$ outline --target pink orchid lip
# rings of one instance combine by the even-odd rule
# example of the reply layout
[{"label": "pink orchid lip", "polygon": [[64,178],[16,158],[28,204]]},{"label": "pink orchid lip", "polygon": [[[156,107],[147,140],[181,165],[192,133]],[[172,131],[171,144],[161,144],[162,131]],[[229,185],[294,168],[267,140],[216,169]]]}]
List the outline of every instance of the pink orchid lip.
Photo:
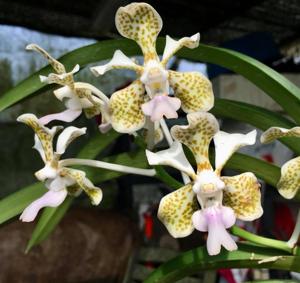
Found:
[{"label": "pink orchid lip", "polygon": [[164,116],[168,119],[174,118],[178,118],[178,115],[176,111],[180,108],[181,104],[181,103],[180,99],[174,97],[170,97],[167,95],[157,95],[152,99],[148,102],[143,104],[142,107],[142,111],[143,111],[145,115],[150,116],[152,122],[158,121],[162,119]]},{"label": "pink orchid lip", "polygon": [[192,217],[192,221],[195,228],[196,229],[203,232],[208,232],[207,244],[207,248],[209,255],[217,255],[220,251],[222,246],[226,249],[230,251],[236,250],[237,246],[235,242],[226,229],[227,229],[234,225],[236,218],[235,214],[231,208],[220,205],[215,205],[195,212]]}]

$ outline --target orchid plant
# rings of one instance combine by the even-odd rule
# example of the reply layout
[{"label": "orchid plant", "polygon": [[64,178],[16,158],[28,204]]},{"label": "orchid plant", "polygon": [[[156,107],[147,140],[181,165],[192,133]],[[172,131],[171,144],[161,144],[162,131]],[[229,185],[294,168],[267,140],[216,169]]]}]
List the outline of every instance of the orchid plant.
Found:
[{"label": "orchid plant", "polygon": [[[277,186],[280,194],[287,199],[296,198],[299,191],[299,179],[300,157],[294,158],[282,166],[280,179],[275,168],[262,161],[242,155],[236,168],[243,173],[233,176],[223,176],[222,171],[241,147],[256,144],[256,129],[246,134],[228,133],[221,131],[217,119],[209,112],[215,104],[211,82],[199,72],[179,72],[168,69],[168,63],[173,55],[182,48],[186,47],[191,52],[198,52],[200,34],[175,40],[168,36],[163,50],[159,47],[157,52],[157,38],[162,28],[162,19],[155,9],[147,3],[132,3],[118,9],[115,18],[116,28],[123,37],[135,41],[143,52],[143,64],[139,65],[136,60],[125,56],[126,51],[116,50],[111,60],[107,64],[91,67],[92,74],[99,76],[113,69],[128,69],[136,72],[137,78],[130,85],[107,96],[96,87],[88,83],[75,81],[75,75],[81,67],[72,60],[64,65],[36,44],[29,44],[26,49],[36,51],[46,58],[55,72],[46,76],[44,71],[40,72],[40,81],[35,90],[41,89],[44,83],[61,85],[59,89],[54,90],[54,95],[65,104],[66,110],[39,118],[30,113],[19,116],[17,120],[31,127],[34,132],[34,147],[39,153],[44,163],[44,167],[35,173],[36,178],[43,183],[46,191],[39,199],[34,198],[29,206],[19,206],[14,216],[21,213],[20,219],[25,222],[33,221],[41,209],[47,207],[60,207],[68,195],[77,197],[82,191],[87,194],[93,205],[99,205],[102,199],[102,190],[92,183],[96,183],[82,168],[76,169],[77,165],[94,167],[119,172],[159,178],[175,190],[162,198],[158,210],[158,217],[172,236],[178,238],[189,236],[195,230],[208,233],[206,248],[209,256],[223,254],[219,257],[206,257],[206,253],[195,251],[200,258],[182,255],[178,260],[175,272],[172,263],[153,273],[145,283],[162,282],[170,282],[177,271],[186,268],[188,273],[196,269],[189,266],[197,262],[199,268],[223,267],[214,263],[227,257],[231,264],[224,267],[239,267],[238,260],[246,260],[240,267],[253,267],[256,260],[256,267],[268,267],[270,262],[276,264],[278,260],[284,258],[284,264],[278,264],[279,268],[294,270],[300,266],[295,260],[300,261],[300,253],[297,244],[300,232],[300,212],[292,236],[288,242],[284,242],[255,235],[235,226],[236,220],[253,221],[260,218],[262,213],[260,184],[256,176],[274,185],[279,178]],[[102,121],[99,129],[104,140],[107,132],[112,128],[119,133],[131,134],[146,141],[147,147],[139,144],[148,161],[142,164],[143,168],[110,163],[98,160],[78,158],[61,159],[70,143],[87,132],[86,128],[54,126],[48,129],[47,125],[56,121],[71,123],[83,112],[88,119],[101,114]],[[229,59],[221,63],[226,67],[241,70],[260,85],[272,86],[272,95],[295,120],[299,122],[294,100],[300,95],[293,93],[296,87],[286,88],[287,83],[284,78],[275,76],[272,70],[268,73],[267,67],[258,65],[253,73],[254,61],[223,49],[212,48],[213,52],[203,53],[210,57],[209,62],[222,58],[213,54],[228,55]],[[219,106],[212,113],[231,118],[243,112],[243,121],[261,128],[267,128],[254,117],[258,113],[268,122],[291,124],[291,121],[275,115],[257,107],[252,111],[243,104],[233,103],[218,100]],[[300,127],[286,128],[272,127],[261,136],[261,143],[267,143],[282,137],[300,137]],[[259,245],[247,247],[259,252],[236,251],[239,247],[231,235],[237,236]],[[172,121],[174,125],[170,130],[164,118],[177,119],[180,107],[187,116],[188,125],[178,125],[177,120]],[[183,183],[179,189],[178,182],[164,170],[164,166],[171,166],[181,172]],[[272,250],[262,254],[259,249],[265,247],[286,253],[282,256],[268,256],[276,253]],[[286,93],[285,99],[289,105],[283,106],[281,97],[276,95],[278,89]],[[195,161],[188,160],[183,149],[183,144],[191,151]],[[0,108],[5,109],[9,93],[0,98]],[[165,138],[169,147],[160,151],[157,146]],[[212,139],[214,144],[215,161],[211,163],[208,152],[212,151]],[[285,143],[291,148],[300,151],[292,141]],[[9,203],[10,198],[0,201],[0,213],[2,203]],[[270,172],[261,172],[259,168],[267,168]],[[75,66],[68,72],[65,65]],[[247,160],[253,162],[256,166],[248,166]],[[92,47],[84,55],[89,58]],[[227,106],[232,113],[226,114]],[[128,158],[127,163],[131,165],[132,159]],[[93,60],[86,59],[85,65]],[[27,96],[26,90],[20,88]],[[228,251],[221,250],[222,246]],[[235,260],[230,261],[231,255]]]}]

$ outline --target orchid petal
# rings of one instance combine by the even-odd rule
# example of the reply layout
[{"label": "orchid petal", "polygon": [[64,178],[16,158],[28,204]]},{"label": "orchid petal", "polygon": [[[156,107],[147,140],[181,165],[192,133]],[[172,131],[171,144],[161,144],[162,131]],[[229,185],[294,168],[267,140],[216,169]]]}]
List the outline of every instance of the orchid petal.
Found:
[{"label": "orchid petal", "polygon": [[71,72],[59,74],[51,73],[47,76],[40,76],[40,79],[42,83],[46,83],[51,84],[53,83],[61,85],[66,86],[66,85],[72,88],[73,88],[74,84],[74,82],[73,75],[77,72],[78,72],[80,68],[78,64],[70,71]]},{"label": "orchid petal", "polygon": [[110,99],[109,107],[111,114],[111,122],[112,126],[117,132],[124,133],[131,133],[136,131],[140,129],[144,126],[145,122],[145,117],[141,109],[141,106],[144,102],[144,96],[145,90],[142,84],[138,79],[131,84],[127,87],[114,93]]},{"label": "orchid petal", "polygon": [[[33,114],[23,114],[17,118],[17,121],[20,122],[24,123],[32,128],[36,134],[40,142],[40,144],[35,143],[34,149],[35,148],[40,152],[42,146],[44,153],[42,157],[44,156],[43,160],[47,162],[52,162],[54,159],[53,145],[52,144],[54,136],[57,132],[59,130],[63,128],[61,127],[54,127],[50,129],[42,125],[38,118]],[[36,137],[35,140],[36,142]]]},{"label": "orchid petal", "polygon": [[143,71],[143,67],[138,65],[135,63],[120,50],[116,50],[114,54],[112,59],[107,64],[89,68],[95,76],[99,76],[102,75],[108,71],[114,69],[126,69],[133,70],[137,72],[141,72]]},{"label": "orchid petal", "polygon": [[158,144],[160,142],[164,139],[164,136],[161,128],[159,124],[160,123],[155,123],[151,122],[149,118],[146,118],[146,121],[144,126],[144,130],[143,134],[144,140],[148,141],[150,137],[148,137],[150,126],[151,128],[153,123],[154,125],[154,145]]},{"label": "orchid petal", "polygon": [[297,158],[292,159],[284,164],[281,169],[281,176],[277,186],[279,192],[284,198],[291,199],[296,195],[299,190],[300,186],[300,157],[295,157]]},{"label": "orchid petal", "polygon": [[192,221],[192,216],[194,212],[198,209],[198,204],[192,189],[192,185],[191,183],[167,195],[161,199],[158,211],[158,217],[163,224],[164,224],[171,235],[176,238],[185,237],[189,235],[193,232],[194,228]]},{"label": "orchid petal", "polygon": [[145,62],[152,59],[157,60],[157,55],[155,45],[157,37],[162,27],[162,20],[160,16],[157,12],[153,7],[146,3],[132,3],[124,7],[120,7],[117,11],[116,15],[115,20],[116,27],[120,34],[125,37],[136,41],[143,51],[144,57]]},{"label": "orchid petal", "polygon": [[161,120],[164,116],[168,119],[174,118],[178,118],[178,115],[176,111],[180,108],[181,103],[179,99],[177,98],[171,97],[164,95],[160,95],[156,96],[148,102],[147,102],[142,105],[142,109],[145,115],[150,116],[153,122]]},{"label": "orchid petal", "polygon": [[196,174],[195,173],[192,167],[186,157],[183,151],[182,146],[178,141],[174,141],[170,148],[154,153],[148,150],[146,150],[146,154],[148,161],[149,165],[165,165],[170,166],[179,170],[185,173],[190,176],[194,176]]},{"label": "orchid petal", "polygon": [[222,222],[223,222],[226,229],[230,228],[231,227],[235,224],[236,220],[236,216],[232,208],[224,206],[222,206],[221,209],[222,218]]},{"label": "orchid petal", "polygon": [[198,112],[196,113],[191,113],[187,115],[188,125],[186,126],[180,126],[176,125],[171,128],[171,133],[174,139],[186,145],[193,153],[195,157],[197,164],[197,171],[199,172],[203,170],[212,170],[208,155],[208,151],[210,142],[213,137],[219,129],[218,123],[216,119],[212,114],[204,112]]},{"label": "orchid petal", "polygon": [[58,136],[56,148],[56,153],[60,155],[62,155],[65,151],[69,144],[75,139],[80,136],[85,134],[86,132],[86,128],[79,128],[72,126],[68,126],[70,127],[65,128],[59,136]]},{"label": "orchid petal", "polygon": [[[237,245],[229,234],[225,229],[232,226],[235,222],[235,218],[234,214],[230,208],[227,209],[221,206],[217,205],[203,209],[200,217],[204,220],[207,226],[208,233],[207,244],[207,248],[209,255],[217,255],[220,251],[223,245],[227,250],[231,251],[237,249]],[[200,228],[206,228],[201,226],[200,226]],[[223,215],[224,211],[226,213]]]},{"label": "orchid petal", "polygon": [[101,123],[98,127],[100,132],[104,134],[108,132],[112,127],[111,123],[107,122],[108,123]]},{"label": "orchid petal", "polygon": [[270,128],[262,134],[260,139],[261,141],[261,143],[269,143],[279,138],[284,137],[300,137],[300,127],[294,127],[290,129],[283,128],[277,127],[272,127]]},{"label": "orchid petal", "polygon": [[62,121],[66,122],[70,122],[74,121],[77,117],[79,117],[82,112],[81,110],[77,110],[67,109],[67,110],[57,113],[47,115],[40,118],[39,119],[39,120],[42,125],[45,125],[49,123],[54,120]]},{"label": "orchid petal", "polygon": [[199,46],[200,35],[201,34],[197,33],[190,37],[184,37],[178,40],[175,40],[171,38],[171,37],[167,35],[166,38],[166,43],[165,48],[163,54],[161,63],[165,66],[171,57],[179,50],[183,47],[187,47],[191,49],[193,49]]},{"label": "orchid petal", "polygon": [[40,209],[44,207],[56,207],[60,205],[65,199],[67,195],[67,190],[60,190],[58,191],[49,191],[46,193],[40,198],[31,203],[23,212],[20,217],[20,220],[24,222],[29,222],[33,221],[36,217]]},{"label": "orchid petal", "polygon": [[255,129],[247,134],[231,134],[221,131],[220,131],[214,136],[215,152],[215,164],[216,172],[220,173],[222,169],[226,163],[230,158],[233,154],[235,152],[241,148],[247,145],[254,145],[256,141],[256,135],[257,133]]},{"label": "orchid petal", "polygon": [[45,186],[51,191],[59,191],[65,189],[67,189],[68,186],[72,186],[75,184],[74,180],[70,178],[65,176],[61,176],[58,174],[57,176],[52,178],[53,179],[47,179],[45,183]]},{"label": "orchid petal", "polygon": [[36,44],[30,44],[26,46],[26,50],[34,50],[38,52],[47,59],[49,63],[58,74],[62,74],[67,72],[66,71],[64,65],[55,59],[47,52],[42,48]]},{"label": "orchid petal", "polygon": [[57,166],[53,166],[52,162],[47,162],[45,166],[41,169],[35,173],[36,178],[41,181],[43,182],[44,181],[47,179],[52,179],[56,178],[58,173]]},{"label": "orchid petal", "polygon": [[169,82],[174,91],[174,95],[181,100],[181,108],[187,113],[202,111],[208,111],[213,107],[214,103],[214,96],[211,83],[205,76],[200,73],[196,72],[184,72],[168,71],[169,77]]},{"label": "orchid petal", "polygon": [[245,173],[231,177],[220,177],[225,184],[225,188],[223,192],[223,203],[224,205],[233,209],[236,216],[238,218],[245,221],[252,221],[258,218],[263,214],[263,210],[261,204],[261,198],[260,185],[257,179],[254,174],[250,172]]},{"label": "orchid petal", "polygon": [[94,186],[91,181],[87,178],[85,172],[79,170],[67,168],[63,168],[62,173],[62,174],[67,176],[75,181],[81,188],[89,197],[93,205],[98,205],[101,201],[103,196],[102,191],[100,188]]},{"label": "orchid petal", "polygon": [[208,227],[207,222],[202,210],[195,211],[192,217],[193,226],[194,226],[196,230],[203,232],[207,232],[208,231]]}]

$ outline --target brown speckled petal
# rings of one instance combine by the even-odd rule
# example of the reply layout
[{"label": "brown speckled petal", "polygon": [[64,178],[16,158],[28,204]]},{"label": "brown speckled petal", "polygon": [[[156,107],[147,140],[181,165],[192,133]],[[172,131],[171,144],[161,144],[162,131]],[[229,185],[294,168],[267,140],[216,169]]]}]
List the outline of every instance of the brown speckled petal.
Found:
[{"label": "brown speckled petal", "polygon": [[140,129],[144,126],[145,122],[145,117],[142,111],[141,106],[144,102],[144,98],[145,90],[143,84],[139,80],[135,80],[132,84],[125,88],[116,92],[112,95],[109,103],[109,107],[111,116],[111,122],[112,126],[117,132],[124,133],[131,133],[136,131]]},{"label": "brown speckled petal", "polygon": [[194,228],[192,221],[192,216],[195,211],[199,209],[195,195],[192,189],[192,185],[191,183],[165,196],[161,201],[159,207],[158,213],[158,217],[166,227],[171,235],[176,238],[185,237],[189,235],[193,232]]},{"label": "brown speckled petal", "polygon": [[261,138],[261,142],[264,143],[269,143],[279,138],[284,137],[300,137],[300,127],[296,127],[289,129],[282,128],[278,127],[272,127],[270,128],[262,134]]},{"label": "brown speckled petal", "polygon": [[193,153],[195,157],[197,164],[197,171],[199,172],[203,170],[213,170],[209,160],[208,153],[209,145],[214,135],[219,131],[219,127],[218,123],[216,119],[212,114],[204,112],[197,112],[195,113],[191,113],[187,115],[188,125],[186,126],[179,126],[177,125],[171,128],[171,133],[174,139],[188,146]]},{"label": "brown speckled petal", "polygon": [[157,37],[162,27],[162,22],[161,18],[157,12],[153,7],[146,3],[132,3],[124,7],[119,8],[116,14],[115,21],[116,27],[120,34],[125,37],[133,40],[137,42],[143,51],[145,63],[146,62],[151,59],[158,60],[158,58],[155,45]]},{"label": "brown speckled petal", "polygon": [[281,177],[277,185],[278,190],[281,195],[285,198],[290,199],[294,197],[297,193],[299,191],[300,185],[300,157],[295,157],[297,158],[292,159],[284,164],[281,169]]},{"label": "brown speckled petal", "polygon": [[211,83],[205,76],[200,73],[196,72],[182,72],[168,71],[169,75],[169,80],[170,86],[174,89],[174,93],[181,101],[181,107],[186,113],[190,113],[200,111],[208,111],[213,107],[214,103],[214,96]]},{"label": "brown speckled petal", "polygon": [[254,174],[250,172],[245,173],[231,177],[223,177],[221,178],[225,185],[226,186],[224,191],[223,204],[225,206],[231,207],[234,211],[237,218],[246,221],[252,221],[262,216],[263,210],[261,206],[261,198],[260,185],[257,179]]}]

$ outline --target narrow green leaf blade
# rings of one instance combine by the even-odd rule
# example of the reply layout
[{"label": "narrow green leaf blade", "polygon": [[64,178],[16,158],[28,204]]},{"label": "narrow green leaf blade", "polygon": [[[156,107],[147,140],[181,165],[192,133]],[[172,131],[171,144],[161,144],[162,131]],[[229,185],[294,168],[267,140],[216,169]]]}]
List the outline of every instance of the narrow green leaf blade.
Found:
[{"label": "narrow green leaf blade", "polygon": [[47,207],[43,212],[34,230],[26,248],[25,252],[27,253],[33,246],[38,244],[45,240],[48,236],[54,229],[63,217],[71,205],[72,204],[73,198],[69,196],[68,196],[64,202],[58,207]]},{"label": "narrow green leaf blade", "polygon": [[21,213],[30,203],[44,194],[44,185],[41,183],[35,183],[33,184],[28,186],[8,196],[0,201],[0,224],[1,224]]},{"label": "narrow green leaf blade", "polygon": [[[300,256],[293,256],[279,252],[278,250],[270,249],[248,244],[239,244],[239,248],[237,251],[229,252],[223,249],[219,255],[214,256],[210,256],[207,254],[206,247],[201,247],[185,252],[171,260],[163,264],[151,273],[149,277],[143,283],[173,283],[187,276],[193,275],[202,270],[214,270],[220,268],[266,268],[283,270],[296,271],[300,270]],[[273,260],[267,260],[265,259],[273,258]]]},{"label": "narrow green leaf blade", "polygon": [[[291,128],[297,125],[281,115],[265,109],[264,108],[245,103],[231,100],[223,99],[216,99],[214,108],[210,111],[215,115],[219,117],[233,119],[239,121],[244,122],[251,125],[264,131],[273,126],[276,126],[286,128]],[[299,138],[281,138],[280,141],[287,146],[293,151],[299,155],[300,155],[300,142]]]}]

